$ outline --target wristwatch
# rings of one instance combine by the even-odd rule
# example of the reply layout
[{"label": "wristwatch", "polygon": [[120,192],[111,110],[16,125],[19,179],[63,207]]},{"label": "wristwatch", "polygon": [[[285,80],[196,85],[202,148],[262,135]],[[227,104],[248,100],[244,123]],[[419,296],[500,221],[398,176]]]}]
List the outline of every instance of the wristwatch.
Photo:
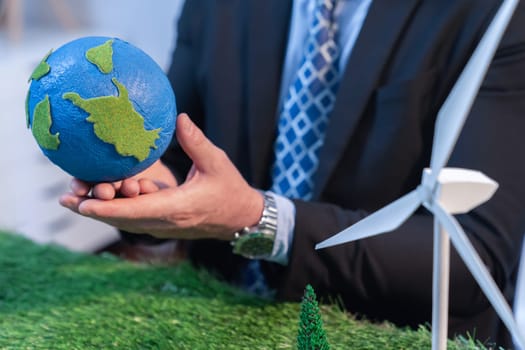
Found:
[{"label": "wristwatch", "polygon": [[277,230],[277,208],[273,196],[263,193],[264,197],[264,206],[262,216],[258,224],[251,227],[245,227],[240,231],[235,233],[234,239],[231,242],[234,253],[252,259],[260,259],[270,256],[272,252]]}]

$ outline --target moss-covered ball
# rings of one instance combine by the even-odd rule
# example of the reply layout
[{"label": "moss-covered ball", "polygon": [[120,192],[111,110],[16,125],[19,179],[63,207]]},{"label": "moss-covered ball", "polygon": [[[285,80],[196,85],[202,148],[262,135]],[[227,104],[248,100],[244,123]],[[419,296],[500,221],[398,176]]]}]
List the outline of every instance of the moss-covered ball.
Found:
[{"label": "moss-covered ball", "polygon": [[47,54],[32,72],[26,103],[26,122],[43,153],[55,164],[74,177],[91,182],[115,181],[129,177],[143,170],[159,159],[170,143],[175,128],[176,106],[174,93],[164,72],[150,56],[131,44],[116,38],[100,37],[85,37],[74,40]]}]

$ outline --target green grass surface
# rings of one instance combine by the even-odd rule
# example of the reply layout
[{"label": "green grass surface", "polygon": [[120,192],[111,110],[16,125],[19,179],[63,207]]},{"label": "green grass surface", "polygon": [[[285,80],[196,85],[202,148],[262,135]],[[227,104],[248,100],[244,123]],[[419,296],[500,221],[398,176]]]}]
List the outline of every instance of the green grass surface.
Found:
[{"label": "green grass surface", "polygon": [[[37,245],[17,236],[0,233],[0,349],[267,349],[295,349],[300,305],[296,303],[276,304],[247,295],[218,281],[204,271],[197,271],[185,264],[177,266],[154,266],[126,262],[109,255],[95,256],[73,253],[57,247]],[[430,333],[422,327],[419,331],[404,330],[388,325],[374,325],[353,319],[335,307],[323,306],[321,312],[328,340],[333,349],[430,349]],[[449,344],[449,349],[478,349],[471,341],[459,339]]]}]

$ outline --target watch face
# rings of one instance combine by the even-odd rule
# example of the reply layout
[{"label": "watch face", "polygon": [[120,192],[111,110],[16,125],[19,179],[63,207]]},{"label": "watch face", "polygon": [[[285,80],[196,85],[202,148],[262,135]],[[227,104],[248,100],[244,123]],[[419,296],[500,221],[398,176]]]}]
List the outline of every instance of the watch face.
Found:
[{"label": "watch face", "polygon": [[274,241],[274,237],[270,235],[262,233],[256,232],[258,233],[251,233],[240,237],[235,243],[234,250],[233,248],[234,253],[242,255],[249,258],[259,258],[268,257],[271,253],[273,249]]}]

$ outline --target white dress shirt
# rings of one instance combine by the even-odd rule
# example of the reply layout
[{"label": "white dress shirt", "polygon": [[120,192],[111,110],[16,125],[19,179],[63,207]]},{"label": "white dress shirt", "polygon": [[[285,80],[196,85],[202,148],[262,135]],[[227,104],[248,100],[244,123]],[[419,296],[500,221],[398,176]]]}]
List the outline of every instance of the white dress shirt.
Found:
[{"label": "white dress shirt", "polygon": [[[279,110],[290,85],[301,62],[302,56],[308,33],[308,27],[313,15],[315,0],[295,0],[293,4],[288,45],[285,58],[283,74],[281,84],[281,99]],[[337,41],[341,50],[339,71],[344,73],[344,69],[366,17],[372,0],[338,0],[334,11],[334,18],[338,27]],[[293,238],[295,222],[295,207],[292,201],[287,198],[271,192],[266,192],[275,198],[278,214],[277,232],[272,254],[267,260],[285,265],[288,263],[289,252]]]}]

